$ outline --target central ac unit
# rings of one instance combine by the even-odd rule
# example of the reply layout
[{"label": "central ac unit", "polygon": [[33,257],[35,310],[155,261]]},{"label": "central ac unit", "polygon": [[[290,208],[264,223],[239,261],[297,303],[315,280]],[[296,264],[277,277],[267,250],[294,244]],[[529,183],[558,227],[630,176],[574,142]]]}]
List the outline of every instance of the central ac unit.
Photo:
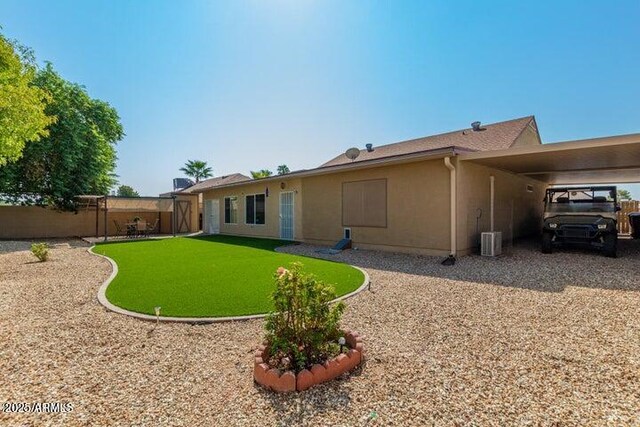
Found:
[{"label": "central ac unit", "polygon": [[481,255],[484,256],[492,256],[492,257],[500,255],[502,251],[502,232],[481,232]]}]

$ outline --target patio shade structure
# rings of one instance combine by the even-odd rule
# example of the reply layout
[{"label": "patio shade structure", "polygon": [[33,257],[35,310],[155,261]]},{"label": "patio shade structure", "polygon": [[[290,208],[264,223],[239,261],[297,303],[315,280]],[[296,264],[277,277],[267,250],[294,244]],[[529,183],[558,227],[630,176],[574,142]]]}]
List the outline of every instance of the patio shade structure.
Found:
[{"label": "patio shade structure", "polygon": [[554,185],[633,183],[640,182],[640,134],[625,135],[529,146],[515,147],[505,150],[465,153],[460,155],[460,161],[468,161],[520,174]]},{"label": "patio shade structure", "polygon": [[107,241],[108,236],[109,212],[159,213],[166,212],[171,213],[171,232],[175,237],[176,233],[176,215],[174,215],[176,204],[176,196],[164,197],[122,197],[106,195],[102,196],[90,195],[85,195],[76,198],[83,204],[89,207],[96,206],[96,237],[99,233],[99,221],[100,212],[103,211],[104,233],[104,240]]}]

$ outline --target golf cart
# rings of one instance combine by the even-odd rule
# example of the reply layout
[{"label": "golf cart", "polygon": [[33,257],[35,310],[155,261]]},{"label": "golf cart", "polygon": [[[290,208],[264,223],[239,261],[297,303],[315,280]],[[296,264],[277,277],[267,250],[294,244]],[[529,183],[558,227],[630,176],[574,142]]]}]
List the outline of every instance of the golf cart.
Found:
[{"label": "golf cart", "polygon": [[607,257],[616,257],[617,245],[617,217],[616,212],[620,210],[617,201],[617,190],[615,186],[593,186],[595,187],[555,188],[546,189],[542,245],[542,253],[551,253],[554,246],[559,246],[565,244],[579,244],[588,245],[599,248]]}]

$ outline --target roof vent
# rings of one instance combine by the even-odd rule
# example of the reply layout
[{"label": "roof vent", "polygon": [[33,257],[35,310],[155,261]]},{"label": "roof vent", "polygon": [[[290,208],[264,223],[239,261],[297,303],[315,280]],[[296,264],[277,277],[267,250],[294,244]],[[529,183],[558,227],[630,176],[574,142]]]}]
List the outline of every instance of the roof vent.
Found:
[{"label": "roof vent", "polygon": [[373,144],[369,143],[367,145],[366,143],[366,148],[367,152],[372,152],[374,151],[373,146]]},{"label": "roof vent", "polygon": [[473,131],[478,131],[482,130],[481,127],[481,122],[479,121],[475,121],[471,123],[471,128],[472,126]]}]

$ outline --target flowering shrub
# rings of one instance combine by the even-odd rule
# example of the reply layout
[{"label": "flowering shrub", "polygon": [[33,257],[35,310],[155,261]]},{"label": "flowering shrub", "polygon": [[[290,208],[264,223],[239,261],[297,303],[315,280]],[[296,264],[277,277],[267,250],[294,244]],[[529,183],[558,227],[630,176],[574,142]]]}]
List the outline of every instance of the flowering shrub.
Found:
[{"label": "flowering shrub", "polygon": [[47,261],[48,257],[48,245],[45,243],[33,243],[31,246],[31,251],[38,259],[41,262]]},{"label": "flowering shrub", "polygon": [[336,354],[340,350],[336,343],[341,335],[339,323],[345,308],[344,302],[329,304],[336,296],[333,287],[318,280],[312,275],[303,273],[301,263],[292,263],[290,269],[279,267],[274,277],[277,287],[272,295],[275,311],[268,315],[265,326],[270,360],[270,365],[283,369],[291,369],[297,372],[310,367],[315,363],[321,363]]}]

